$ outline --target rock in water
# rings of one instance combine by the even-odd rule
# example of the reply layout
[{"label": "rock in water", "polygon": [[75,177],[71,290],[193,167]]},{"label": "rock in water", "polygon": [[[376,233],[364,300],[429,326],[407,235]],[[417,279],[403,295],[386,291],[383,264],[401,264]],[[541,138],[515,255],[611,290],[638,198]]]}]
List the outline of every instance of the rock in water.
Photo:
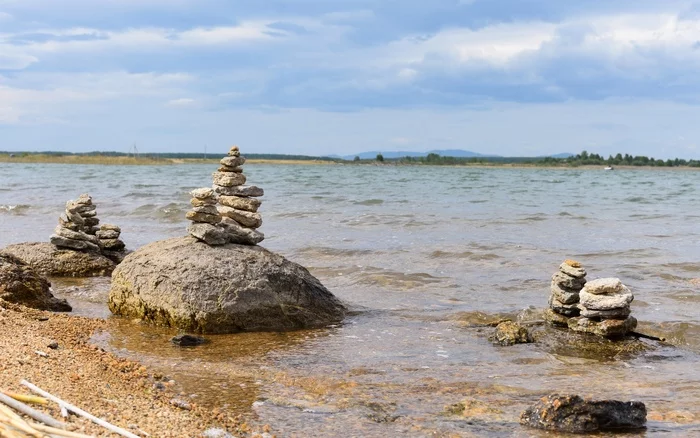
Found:
[{"label": "rock in water", "polygon": [[110,274],[115,266],[114,262],[96,252],[82,252],[58,248],[50,243],[36,242],[38,243],[22,243],[8,246],[2,251],[16,257],[32,267],[39,274],[51,277],[79,277],[106,276]]},{"label": "rock in water", "polygon": [[303,267],[261,247],[230,244],[219,246],[212,246],[188,236],[151,243],[132,253],[114,270],[108,308],[115,314],[138,318],[196,333],[231,333],[243,331],[276,331],[320,327],[339,321],[346,314],[343,304]]},{"label": "rock in water", "polygon": [[523,343],[530,343],[534,341],[528,330],[519,324],[511,321],[506,321],[497,325],[495,332],[491,339],[491,341],[500,345],[507,346]]},{"label": "rock in water", "polygon": [[201,345],[207,342],[204,338],[187,334],[181,334],[171,338],[171,342],[175,345],[182,347],[196,346]]},{"label": "rock in water", "polygon": [[10,302],[25,305],[25,306],[42,310],[59,311],[63,311],[70,312],[72,309],[65,299],[60,299],[56,298],[51,294],[49,282],[30,267],[19,259],[9,254],[0,252],[0,299]]},{"label": "rock in water", "polygon": [[586,400],[576,395],[564,395],[552,394],[541,399],[523,413],[520,418],[520,423],[534,428],[572,433],[589,433],[598,431],[611,430],[640,429],[645,427],[646,421],[646,406],[641,402],[635,401],[627,402],[612,400],[604,400],[598,401]]}]

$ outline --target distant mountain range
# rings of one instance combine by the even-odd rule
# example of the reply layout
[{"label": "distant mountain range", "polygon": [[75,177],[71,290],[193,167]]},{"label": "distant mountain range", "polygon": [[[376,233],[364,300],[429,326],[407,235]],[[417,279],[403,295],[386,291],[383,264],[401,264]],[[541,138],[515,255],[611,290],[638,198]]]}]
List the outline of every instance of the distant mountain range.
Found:
[{"label": "distant mountain range", "polygon": [[[361,159],[374,159],[379,153],[386,159],[390,159],[406,157],[424,157],[431,153],[434,153],[444,157],[501,157],[498,155],[492,154],[488,155],[477,153],[472,151],[456,149],[448,149],[446,150],[432,150],[425,152],[403,151],[367,151],[352,155],[338,156],[340,155],[331,155],[330,158],[341,158],[347,160],[353,160],[357,156]],[[550,156],[556,158],[567,158],[574,155],[570,153],[560,153]]]}]

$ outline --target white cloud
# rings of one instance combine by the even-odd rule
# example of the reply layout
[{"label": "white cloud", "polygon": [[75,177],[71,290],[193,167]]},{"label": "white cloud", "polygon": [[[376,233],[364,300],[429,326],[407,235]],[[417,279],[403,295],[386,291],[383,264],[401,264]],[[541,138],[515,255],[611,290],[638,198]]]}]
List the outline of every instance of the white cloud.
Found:
[{"label": "white cloud", "polygon": [[176,98],[178,99],[174,99],[167,101],[166,106],[178,108],[183,108],[192,107],[196,105],[196,101],[194,99],[190,98]]},{"label": "white cloud", "polygon": [[5,22],[13,20],[14,18],[11,14],[1,11],[0,12],[0,22]]}]

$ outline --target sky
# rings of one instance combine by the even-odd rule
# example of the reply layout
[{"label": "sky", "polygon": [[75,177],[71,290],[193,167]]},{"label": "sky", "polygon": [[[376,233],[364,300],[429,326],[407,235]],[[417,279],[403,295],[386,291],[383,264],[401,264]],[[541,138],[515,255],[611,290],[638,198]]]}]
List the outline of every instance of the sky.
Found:
[{"label": "sky", "polygon": [[128,151],[135,142],[140,152],[223,152],[236,143],[243,152],[318,155],[349,155],[364,151],[456,149],[507,156],[537,156],[585,150],[606,156],[620,152],[662,158],[700,158],[700,1],[652,0],[115,0],[0,0],[0,150]]}]

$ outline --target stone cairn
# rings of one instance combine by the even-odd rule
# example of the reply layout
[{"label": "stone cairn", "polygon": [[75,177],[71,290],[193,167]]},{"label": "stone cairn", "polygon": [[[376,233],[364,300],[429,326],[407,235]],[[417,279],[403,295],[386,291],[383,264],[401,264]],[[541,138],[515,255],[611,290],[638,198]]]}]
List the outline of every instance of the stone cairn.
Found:
[{"label": "stone cairn", "polygon": [[88,194],[82,194],[76,201],[71,200],[67,202],[65,212],[59,218],[59,225],[54,229],[54,234],[50,236],[50,242],[60,248],[100,253],[110,258],[119,257],[125,247],[124,242],[119,239],[121,230],[118,226],[107,224],[99,225],[100,220],[97,216],[96,206]]},{"label": "stone cairn", "polygon": [[549,302],[549,307],[545,313],[545,319],[554,325],[567,326],[569,318],[578,316],[581,312],[578,306],[579,300],[579,294],[586,283],[586,272],[579,262],[572,260],[566,260],[559,266],[559,271],[553,274],[551,284]]},{"label": "stone cairn", "polygon": [[579,294],[580,298],[578,306],[580,310],[580,317],[572,318],[568,321],[568,327],[573,330],[608,337],[617,337],[626,335],[635,329],[637,325],[637,320],[631,316],[630,304],[634,298],[632,292],[617,278],[602,278],[587,282]]},{"label": "stone cairn", "polygon": [[191,202],[193,209],[186,214],[187,219],[193,222],[188,226],[188,232],[194,237],[210,245],[223,245],[229,243],[256,245],[264,239],[264,235],[256,229],[262,225],[262,217],[257,211],[261,204],[261,200],[255,199],[264,195],[263,189],[255,186],[245,185],[246,179],[241,167],[245,162],[245,157],[241,156],[238,146],[233,146],[226,157],[219,161],[221,165],[213,175],[213,188],[202,188],[193,190]]}]

